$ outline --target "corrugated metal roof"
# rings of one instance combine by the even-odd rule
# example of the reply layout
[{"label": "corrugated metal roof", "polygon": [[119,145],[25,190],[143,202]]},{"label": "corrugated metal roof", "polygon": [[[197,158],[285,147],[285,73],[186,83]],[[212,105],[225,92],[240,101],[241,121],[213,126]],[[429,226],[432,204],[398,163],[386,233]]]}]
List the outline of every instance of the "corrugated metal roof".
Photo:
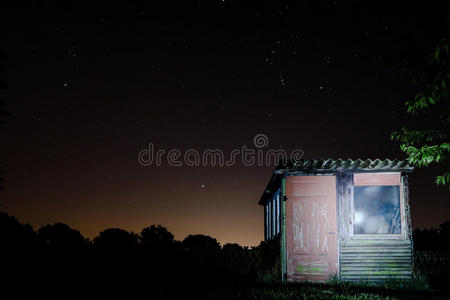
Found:
[{"label": "corrugated metal roof", "polygon": [[331,173],[348,172],[352,173],[363,172],[396,172],[409,173],[413,171],[413,167],[406,160],[388,159],[354,159],[303,159],[289,163],[285,165],[280,164],[275,170],[263,194],[260,199],[259,204],[264,204],[267,198],[270,198],[280,185],[283,173],[299,173],[312,174]]},{"label": "corrugated metal roof", "polygon": [[282,165],[277,167],[276,171],[277,173],[286,172],[308,172],[339,171],[366,171],[370,172],[377,171],[412,171],[413,167],[406,160],[388,159],[380,160],[382,159],[364,159],[366,160],[358,159],[354,160],[350,159],[302,159],[294,162],[290,162],[287,166]]}]

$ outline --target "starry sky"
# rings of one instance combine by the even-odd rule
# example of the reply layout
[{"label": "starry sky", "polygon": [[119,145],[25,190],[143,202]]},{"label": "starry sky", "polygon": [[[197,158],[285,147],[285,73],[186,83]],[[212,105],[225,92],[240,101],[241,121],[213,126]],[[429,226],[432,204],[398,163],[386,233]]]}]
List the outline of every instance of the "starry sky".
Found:
[{"label": "starry sky", "polygon": [[[162,224],[180,240],[190,234],[200,233],[216,237],[220,243],[235,242],[245,245],[257,245],[263,238],[263,207],[256,205],[275,167],[252,165],[176,167],[167,164],[143,166],[137,161],[138,153],[151,142],[158,149],[197,150],[220,149],[226,153],[246,145],[252,148],[254,135],[266,134],[269,148],[301,149],[307,158],[405,158],[397,143],[390,141],[390,133],[416,121],[405,114],[404,102],[415,92],[406,73],[394,72],[393,63],[398,56],[425,53],[442,37],[442,15],[448,5],[443,1],[430,1],[417,6],[377,2],[373,6],[356,1],[258,1],[205,1],[141,1],[86,5],[80,2],[33,1],[19,6],[0,4],[0,20],[1,48],[5,55],[3,76],[9,87],[2,92],[8,102],[7,108],[11,115],[1,130],[0,166],[7,171],[4,191],[0,193],[2,209],[37,228],[48,223],[64,222],[91,239],[108,227],[118,227],[136,232],[152,224]],[[434,186],[434,178],[443,168],[418,169],[410,178],[413,227],[437,226],[450,215],[447,190]]]}]

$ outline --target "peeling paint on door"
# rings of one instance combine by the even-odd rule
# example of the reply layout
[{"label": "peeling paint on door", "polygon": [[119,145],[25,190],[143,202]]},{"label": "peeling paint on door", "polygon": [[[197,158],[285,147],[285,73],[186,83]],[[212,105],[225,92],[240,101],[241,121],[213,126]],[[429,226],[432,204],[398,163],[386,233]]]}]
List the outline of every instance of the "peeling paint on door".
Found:
[{"label": "peeling paint on door", "polygon": [[288,280],[326,281],[333,274],[337,273],[337,260],[338,256],[337,247],[337,235],[333,233],[337,232],[336,211],[336,195],[335,176],[288,176],[286,180],[287,209],[286,216],[287,259],[287,270]]}]

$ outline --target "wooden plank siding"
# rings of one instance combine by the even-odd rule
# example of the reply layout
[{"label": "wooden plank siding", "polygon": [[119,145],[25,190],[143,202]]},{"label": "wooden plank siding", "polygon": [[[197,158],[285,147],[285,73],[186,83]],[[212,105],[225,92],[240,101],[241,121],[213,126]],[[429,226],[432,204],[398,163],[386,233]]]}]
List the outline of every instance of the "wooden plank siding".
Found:
[{"label": "wooden plank siding", "polygon": [[[405,211],[404,217],[402,219],[404,231],[400,237],[376,236],[361,238],[353,235],[353,184],[354,176],[350,173],[337,174],[337,193],[338,215],[339,243],[339,275],[342,281],[359,281],[380,282],[391,279],[408,280],[412,279],[412,250],[411,231],[409,209],[406,180],[402,178],[400,185],[402,191],[400,200]],[[361,177],[359,174],[358,184],[370,184],[367,178]],[[387,181],[391,180],[393,176],[389,175]]]},{"label": "wooden plank siding", "polygon": [[341,245],[340,256],[340,276],[343,281],[363,281],[378,282],[391,279],[410,280],[412,275],[412,249],[410,240],[386,239],[370,239],[351,239],[345,245]]}]

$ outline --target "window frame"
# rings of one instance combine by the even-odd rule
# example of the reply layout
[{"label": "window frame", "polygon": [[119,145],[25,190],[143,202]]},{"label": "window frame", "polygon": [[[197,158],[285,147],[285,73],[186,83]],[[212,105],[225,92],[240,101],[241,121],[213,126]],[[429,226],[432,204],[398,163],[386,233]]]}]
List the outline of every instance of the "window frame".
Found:
[{"label": "window frame", "polygon": [[[355,173],[353,177],[353,189],[351,207],[351,218],[352,222],[350,227],[351,233],[352,238],[359,239],[404,239],[406,234],[405,225],[405,204],[403,184],[403,179],[400,172],[382,172],[378,173]],[[400,216],[401,227],[401,232],[398,234],[354,234],[355,218],[355,214],[354,205],[355,201],[354,194],[354,186],[398,186],[399,188]]]}]

